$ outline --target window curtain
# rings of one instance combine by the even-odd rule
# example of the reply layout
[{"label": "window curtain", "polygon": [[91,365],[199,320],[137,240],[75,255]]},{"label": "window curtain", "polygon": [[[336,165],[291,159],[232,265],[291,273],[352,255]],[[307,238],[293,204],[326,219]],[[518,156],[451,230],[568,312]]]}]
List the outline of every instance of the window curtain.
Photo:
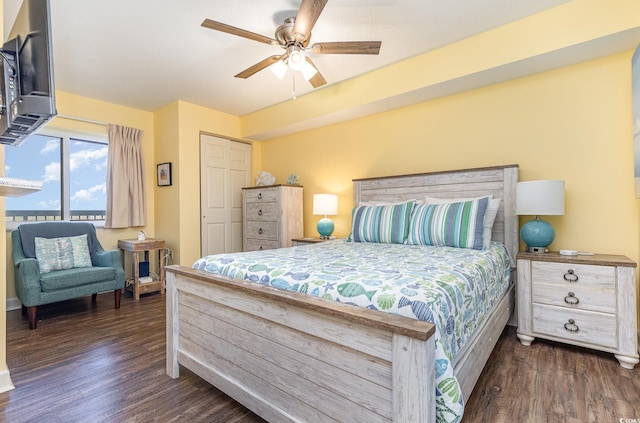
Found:
[{"label": "window curtain", "polygon": [[108,136],[109,144],[107,178],[106,186],[107,190],[107,202],[105,228],[126,228],[146,225],[146,208],[144,163],[141,144],[142,131],[138,129],[108,124]]}]

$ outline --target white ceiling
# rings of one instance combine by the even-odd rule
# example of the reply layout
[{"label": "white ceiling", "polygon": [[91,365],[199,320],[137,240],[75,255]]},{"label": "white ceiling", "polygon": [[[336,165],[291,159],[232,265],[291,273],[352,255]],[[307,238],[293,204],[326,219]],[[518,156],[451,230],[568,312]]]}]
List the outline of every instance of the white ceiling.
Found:
[{"label": "white ceiling", "polygon": [[[291,73],[280,82],[267,68],[246,80],[234,78],[235,74],[268,57],[283,52],[280,48],[200,27],[204,17],[273,38],[275,29],[289,16],[295,16],[302,0],[51,0],[52,30],[56,89],[67,92],[149,111],[154,111],[178,99],[239,116],[288,100],[292,96],[293,80]],[[348,79],[558,5],[569,0],[330,0],[314,27],[311,43],[333,41],[382,41],[381,55],[310,55],[329,85]],[[4,0],[5,38],[22,0]],[[314,89],[308,82],[296,77],[296,92],[299,96]]]}]

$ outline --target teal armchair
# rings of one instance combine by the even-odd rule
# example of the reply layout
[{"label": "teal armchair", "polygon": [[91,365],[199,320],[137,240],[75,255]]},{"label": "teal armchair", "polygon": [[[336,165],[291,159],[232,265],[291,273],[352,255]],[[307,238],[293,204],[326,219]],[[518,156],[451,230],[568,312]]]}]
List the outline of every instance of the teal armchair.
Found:
[{"label": "teal armchair", "polygon": [[[22,302],[23,313],[28,314],[30,330],[37,327],[37,310],[40,305],[91,295],[94,302],[98,293],[113,290],[116,310],[120,307],[121,292],[125,285],[124,275],[119,252],[115,250],[105,251],[97,239],[94,225],[87,222],[43,222],[22,224],[12,232],[12,255],[17,298]],[[42,273],[36,256],[35,237],[48,238],[74,237],[87,234],[87,241],[92,267],[76,267]]]}]

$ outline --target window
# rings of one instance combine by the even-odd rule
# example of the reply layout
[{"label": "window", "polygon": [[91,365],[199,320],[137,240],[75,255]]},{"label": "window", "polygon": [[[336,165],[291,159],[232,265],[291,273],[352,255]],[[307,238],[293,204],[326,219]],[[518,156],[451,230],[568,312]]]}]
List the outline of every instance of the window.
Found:
[{"label": "window", "polygon": [[43,189],[38,192],[15,198],[6,197],[6,211],[7,223],[16,222],[50,220],[104,220],[106,212],[106,180],[108,145],[106,141],[91,137],[80,137],[76,135],[47,133],[29,136],[19,147],[5,147],[5,175],[9,177],[43,181]]}]

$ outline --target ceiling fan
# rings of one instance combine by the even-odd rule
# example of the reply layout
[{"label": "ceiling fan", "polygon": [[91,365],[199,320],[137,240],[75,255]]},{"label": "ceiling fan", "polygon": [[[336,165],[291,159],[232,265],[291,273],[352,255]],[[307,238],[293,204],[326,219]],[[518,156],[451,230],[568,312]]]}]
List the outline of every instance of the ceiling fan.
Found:
[{"label": "ceiling fan", "polygon": [[327,42],[313,44],[309,49],[308,45],[311,37],[311,31],[328,0],[303,0],[296,16],[288,18],[275,30],[275,39],[208,19],[203,20],[202,26],[211,29],[227,33],[274,46],[279,46],[285,50],[284,54],[270,56],[234,76],[245,79],[266,68],[273,65],[272,70],[281,78],[288,68],[297,71],[301,71],[305,79],[309,81],[314,88],[324,85],[326,81],[311,60],[305,53],[311,51],[316,54],[364,54],[375,55],[379,54],[381,41],[373,41]]}]

